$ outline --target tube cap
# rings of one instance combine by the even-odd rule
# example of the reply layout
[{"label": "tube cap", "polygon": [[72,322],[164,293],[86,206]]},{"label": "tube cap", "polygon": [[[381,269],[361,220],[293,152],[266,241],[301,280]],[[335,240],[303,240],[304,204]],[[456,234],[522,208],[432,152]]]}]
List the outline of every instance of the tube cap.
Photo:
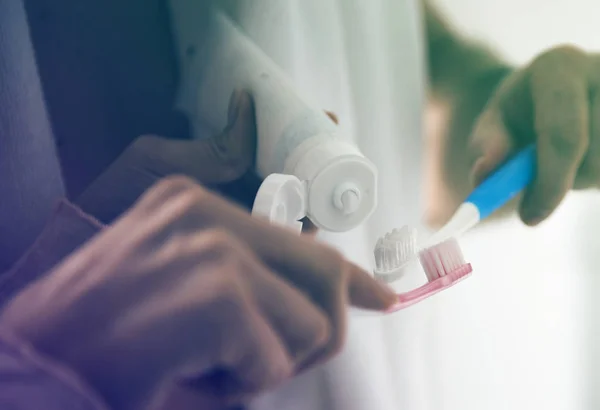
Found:
[{"label": "tube cap", "polygon": [[257,216],[266,218],[272,223],[287,227],[300,234],[303,226],[300,220],[306,216],[306,184],[293,175],[277,174],[270,174],[262,183],[257,194],[253,205],[252,214]]},{"label": "tube cap", "polygon": [[377,204],[377,169],[368,159],[363,156],[355,145],[340,138],[333,138],[326,135],[321,135],[305,142],[289,160],[286,166],[286,173],[293,174],[303,181],[307,181],[307,195],[306,212],[308,217],[318,228],[333,232],[346,232],[356,227],[366,220],[373,212]]}]

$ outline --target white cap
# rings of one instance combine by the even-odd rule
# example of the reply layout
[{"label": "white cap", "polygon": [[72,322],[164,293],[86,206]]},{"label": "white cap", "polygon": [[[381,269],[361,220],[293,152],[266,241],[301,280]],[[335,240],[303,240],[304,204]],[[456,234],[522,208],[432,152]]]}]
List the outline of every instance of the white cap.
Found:
[{"label": "white cap", "polygon": [[306,216],[306,188],[304,183],[297,178],[291,175],[277,174],[270,174],[263,182],[260,187],[255,199],[252,212],[255,215],[266,217],[272,223],[288,227],[300,234],[303,223],[299,221]]},{"label": "white cap", "polygon": [[275,223],[284,223],[295,229],[301,229],[297,221],[307,215],[318,228],[333,232],[345,232],[358,226],[370,216],[377,204],[377,171],[373,164],[364,157],[355,146],[340,139],[322,138],[315,138],[302,145],[290,158],[286,164],[286,170],[289,174],[271,174],[266,178],[257,195],[252,213],[265,216]]}]

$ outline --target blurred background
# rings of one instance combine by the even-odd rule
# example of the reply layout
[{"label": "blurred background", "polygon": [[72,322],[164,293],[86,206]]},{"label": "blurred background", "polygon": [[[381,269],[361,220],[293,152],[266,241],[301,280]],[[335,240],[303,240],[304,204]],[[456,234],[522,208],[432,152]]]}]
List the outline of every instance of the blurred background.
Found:
[{"label": "blurred background", "polygon": [[[512,220],[485,227],[464,239],[463,250],[477,270],[477,274],[454,291],[439,295],[436,308],[429,312],[430,329],[448,350],[453,352],[451,358],[443,351],[433,352],[432,364],[441,383],[432,382],[439,390],[432,407],[441,410],[499,409],[591,410],[600,408],[600,297],[600,278],[596,256],[600,255],[600,195],[593,193],[573,193],[556,214],[538,229],[531,230]],[[590,50],[600,51],[600,29],[596,20],[600,12],[600,0],[437,0],[437,4],[461,31],[491,45],[507,59],[518,65],[526,63],[542,50],[563,43],[571,43]],[[453,311],[451,316],[443,313]]]}]

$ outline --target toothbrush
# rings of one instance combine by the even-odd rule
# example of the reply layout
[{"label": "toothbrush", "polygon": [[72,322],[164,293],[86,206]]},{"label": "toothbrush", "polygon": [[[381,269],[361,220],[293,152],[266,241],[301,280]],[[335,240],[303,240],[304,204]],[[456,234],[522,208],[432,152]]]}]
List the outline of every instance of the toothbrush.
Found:
[{"label": "toothbrush", "polygon": [[480,184],[459,207],[447,224],[433,235],[428,241],[428,246],[432,246],[451,237],[458,237],[472,228],[510,201],[532,181],[534,175],[536,160],[535,145],[531,144],[518,153]]},{"label": "toothbrush", "polygon": [[521,151],[490,176],[471,193],[447,224],[427,241],[427,245],[419,251],[417,247],[417,230],[406,227],[394,230],[378,240],[374,251],[376,266],[374,273],[377,278],[389,283],[395,281],[404,275],[416,254],[429,282],[408,292],[399,294],[397,303],[389,309],[388,314],[413,305],[460,282],[472,273],[472,266],[465,261],[456,237],[474,227],[477,223],[486,218],[513,198],[532,181],[535,168],[535,145],[530,145]]},{"label": "toothbrush", "polygon": [[407,292],[398,294],[398,301],[385,313],[390,313],[404,309],[430,297],[458,283],[468,277],[472,272],[472,268],[471,264],[466,262],[456,238],[452,238],[429,248],[427,248],[419,252],[419,259],[428,280],[426,284]]},{"label": "toothbrush", "polygon": [[451,238],[435,245],[418,251],[416,245],[416,230],[405,226],[401,230],[396,229],[379,240],[375,248],[375,255],[376,267],[374,271],[375,277],[388,283],[396,281],[408,271],[413,261],[419,260],[427,278],[427,283],[415,289],[397,295],[397,302],[385,313],[391,313],[409,307],[442,291],[460,282],[472,273],[472,265],[466,262],[456,238]]}]

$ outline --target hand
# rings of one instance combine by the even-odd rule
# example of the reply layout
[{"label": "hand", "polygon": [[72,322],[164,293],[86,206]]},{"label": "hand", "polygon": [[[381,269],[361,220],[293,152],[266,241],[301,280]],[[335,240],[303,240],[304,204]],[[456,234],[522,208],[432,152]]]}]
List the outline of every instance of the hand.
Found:
[{"label": "hand", "polygon": [[476,123],[471,140],[475,160],[471,175],[475,186],[479,182],[517,150],[532,142],[537,146],[537,166],[535,180],[525,193],[520,206],[520,215],[523,221],[530,225],[538,224],[551,214],[571,189],[597,188],[600,180],[600,55],[587,53],[572,47],[559,47],[544,53],[538,57],[528,66],[512,73],[500,85]]},{"label": "hand", "polygon": [[163,180],[150,189],[132,209],[38,282],[27,288],[8,304],[0,319],[4,326],[32,344],[39,352],[68,365],[99,391],[113,409],[141,409],[163,392],[184,388],[195,400],[195,408],[210,409],[241,402],[279,383],[302,370],[328,359],[339,350],[344,341],[347,304],[369,309],[384,310],[395,301],[395,296],[361,269],[347,261],[337,252],[312,240],[265,223],[183,177],[172,177]]},{"label": "hand", "polygon": [[136,200],[151,186],[161,178],[172,175],[184,175],[190,177],[209,189],[248,209],[252,207],[255,196],[262,181],[254,172],[254,165],[256,149],[256,129],[254,108],[251,97],[245,92],[239,91],[231,95],[228,113],[228,125],[221,133],[211,138],[202,140],[174,140],[151,135],[142,136],[135,140],[75,201],[83,210],[105,223],[110,223],[131,207]]},{"label": "hand", "polygon": [[[262,180],[254,171],[254,163],[256,152],[256,128],[254,107],[250,95],[242,90],[231,95],[228,113],[229,125],[219,134],[207,140],[173,140],[151,135],[141,136],[125,150],[123,154],[74,201],[85,211],[105,223],[110,223],[124,212],[154,183],[163,177],[171,175],[184,175],[194,179],[204,186],[247,209],[251,209]],[[316,233],[316,226],[306,217],[303,221],[303,233]],[[329,118],[338,125],[338,118],[333,112],[325,111]]]}]

